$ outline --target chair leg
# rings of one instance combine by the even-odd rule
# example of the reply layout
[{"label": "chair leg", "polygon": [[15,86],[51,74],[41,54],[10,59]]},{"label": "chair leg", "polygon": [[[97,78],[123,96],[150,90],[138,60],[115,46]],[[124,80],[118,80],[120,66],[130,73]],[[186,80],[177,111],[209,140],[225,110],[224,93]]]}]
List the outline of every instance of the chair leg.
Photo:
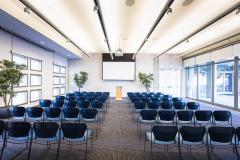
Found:
[{"label": "chair leg", "polygon": [[32,137],[30,141],[30,146],[29,147],[27,160],[31,159],[30,158],[31,149],[32,145]]},{"label": "chair leg", "polygon": [[151,159],[153,160],[153,156],[152,147],[152,139],[151,141]]},{"label": "chair leg", "polygon": [[1,160],[2,159],[4,148],[5,150],[6,137],[4,137],[4,139],[1,152],[0,159]]},{"label": "chair leg", "polygon": [[[85,160],[87,159],[87,153],[88,147],[87,149],[88,145],[88,137],[87,135],[86,142],[85,155]],[[88,134],[88,133],[87,132],[87,134]]]},{"label": "chair leg", "polygon": [[145,133],[144,144],[144,151],[145,151],[146,139],[146,135]]},{"label": "chair leg", "polygon": [[59,130],[59,137],[57,151],[56,160],[58,160],[59,156],[60,147],[61,137],[61,130]]}]

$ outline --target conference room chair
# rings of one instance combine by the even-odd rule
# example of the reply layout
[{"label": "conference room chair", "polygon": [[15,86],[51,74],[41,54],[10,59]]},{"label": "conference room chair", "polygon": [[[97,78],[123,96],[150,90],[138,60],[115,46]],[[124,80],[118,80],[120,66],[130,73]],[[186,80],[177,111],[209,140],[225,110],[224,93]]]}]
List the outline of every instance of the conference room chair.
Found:
[{"label": "conference room chair", "polygon": [[172,101],[162,101],[161,104],[161,109],[166,110],[172,110],[173,108],[173,106]]},{"label": "conference room chair", "polygon": [[152,102],[147,102],[147,108],[150,109],[159,110],[161,103],[161,101],[150,101]]},{"label": "conference room chair", "polygon": [[75,101],[75,97],[73,96],[66,96],[65,98],[65,102],[66,100],[71,101]]},{"label": "conference room chair", "polygon": [[2,145],[1,147],[1,151],[0,160],[2,159],[3,152],[6,144],[5,141],[6,143],[6,135],[5,128],[6,130],[5,121],[1,120],[0,121],[0,137]]},{"label": "conference room chair", "polygon": [[[61,143],[59,144],[64,144],[69,146],[69,150],[70,148],[72,151],[73,145],[81,145],[85,144],[85,157],[84,155],[85,160],[87,159],[88,143],[88,139],[92,139],[92,131],[88,129],[87,125],[83,123],[62,123],[61,128],[63,135],[61,139]],[[91,142],[92,146],[93,146],[93,141]]]},{"label": "conference room chair", "polygon": [[235,148],[238,159],[239,160],[240,159],[238,150],[239,146],[240,142],[239,144],[240,140],[240,127],[237,127],[235,130]]},{"label": "conference room chair", "polygon": [[174,109],[175,111],[186,110],[186,102],[180,101],[176,101],[174,102],[173,103]]},{"label": "conference room chair", "polygon": [[95,99],[98,101],[102,101],[104,103],[104,107],[105,107],[107,113],[108,103],[108,97],[104,96],[100,96]]},{"label": "conference room chair", "polygon": [[44,112],[43,108],[39,107],[27,107],[27,120],[32,121],[36,121],[43,120],[43,112]]},{"label": "conference room chair", "polygon": [[96,92],[95,95],[95,97],[99,97],[102,96],[103,93],[101,92]]},{"label": "conference room chair", "polygon": [[78,101],[77,102],[78,108],[82,109],[85,108],[89,108],[90,106],[90,101],[84,100],[80,100]]},{"label": "conference room chair", "polygon": [[194,113],[195,112],[191,111],[187,110],[189,111],[180,111],[176,112],[177,118],[176,124],[179,125],[194,125]]},{"label": "conference room chair", "polygon": [[79,109],[77,108],[66,107],[68,108],[63,108],[62,111],[63,115],[62,120],[65,121],[73,121],[78,122],[80,120],[79,117]]},{"label": "conference room chair", "polygon": [[51,106],[52,102],[50,99],[43,99],[39,100],[39,106],[44,108],[49,107]]},{"label": "conference room chair", "polygon": [[100,101],[94,100],[96,101],[91,101],[91,108],[99,110],[98,111],[98,112],[103,114],[102,119],[101,117],[102,121],[105,119],[105,114],[106,108],[104,107],[104,103],[101,101]]},{"label": "conference room chair", "polygon": [[64,101],[65,100],[65,96],[57,96],[56,95],[55,100],[59,100]]},{"label": "conference room chair", "polygon": [[[10,121],[6,123],[6,129],[7,135],[5,141],[6,144],[8,143],[15,144],[23,145],[24,143],[26,146],[26,148],[13,156],[11,154],[11,159],[15,159],[18,155],[22,153],[26,150],[28,149],[28,153],[26,159],[29,160],[30,152],[29,147],[30,149],[29,145],[31,142],[32,131],[31,128],[31,124],[30,122],[20,121]],[[6,150],[7,146],[8,145],[5,145],[5,149],[3,150]],[[4,155],[4,152],[3,153]]]},{"label": "conference room chair", "polygon": [[70,97],[74,97],[74,93],[66,93],[66,98],[67,96]]},{"label": "conference room chair", "polygon": [[[59,126],[57,122],[34,122],[33,127],[33,131],[34,133],[30,143],[29,152],[29,159],[31,154],[31,150],[32,148],[34,143],[40,145],[46,145],[48,150],[49,148],[50,150],[50,146],[55,144],[59,147],[57,147],[56,155],[56,159],[58,159],[59,149],[60,142],[59,144],[60,137]],[[38,149],[39,151],[39,146]]]},{"label": "conference room chair", "polygon": [[179,143],[180,159],[182,159],[182,149],[180,148],[185,148],[189,151],[191,152],[193,149],[193,151],[197,149],[198,150],[202,148],[206,148],[207,158],[204,159],[209,159],[209,150],[207,146],[207,141],[206,128],[203,126],[182,126],[179,130],[180,135],[179,139]]},{"label": "conference room chair", "polygon": [[212,111],[208,110],[197,110],[199,111],[195,111],[195,125],[202,125],[206,126],[207,125],[211,125],[212,123]]},{"label": "conference room chair", "polygon": [[[176,126],[164,126],[156,125],[152,127],[151,132],[146,132],[145,136],[144,145],[144,150],[145,152],[146,144],[147,139],[150,143],[151,159],[153,159],[153,145],[161,145],[164,147],[164,151],[167,152],[170,147],[175,147],[179,148],[178,145],[178,127]],[[180,154],[179,155],[180,157]]]},{"label": "conference room chair", "polygon": [[134,113],[139,113],[141,110],[145,109],[146,105],[146,102],[142,101],[135,101],[133,105],[131,113],[132,113],[132,120],[134,120]]},{"label": "conference room chair", "polygon": [[87,96],[86,99],[87,101],[91,101],[90,102],[95,100],[96,98],[93,96]]},{"label": "conference room chair", "polygon": [[142,133],[141,135],[142,131],[141,131],[142,129],[142,124],[145,124],[150,125],[151,128],[154,124],[155,123],[157,122],[157,111],[155,110],[149,110],[143,109],[145,110],[141,110],[138,117],[137,118],[137,132],[139,129],[139,133],[140,139],[141,141]]},{"label": "conference room chair", "polygon": [[59,108],[63,108],[64,104],[64,100],[55,100],[53,101],[52,102],[52,107]]},{"label": "conference room chair", "polygon": [[147,97],[143,96],[142,98],[141,96],[141,101],[148,102],[152,101],[151,100],[151,97]]},{"label": "conference room chair", "polygon": [[151,97],[151,101],[161,101],[161,97],[156,96],[152,96],[154,97]]},{"label": "conference room chair", "polygon": [[165,102],[171,101],[172,103],[172,98],[170,97],[164,97],[163,96],[162,101]]},{"label": "conference room chair", "polygon": [[172,99],[173,103],[180,101],[182,101],[182,98],[180,97],[173,97]]},{"label": "conference room chair", "polygon": [[47,121],[59,121],[60,123],[61,119],[61,108],[57,107],[49,107],[51,108],[46,108],[44,112],[45,112],[44,121],[46,120]]},{"label": "conference room chair", "polygon": [[26,118],[26,108],[21,106],[14,106],[10,108],[11,119],[12,118],[14,120],[25,120]]},{"label": "conference room chair", "polygon": [[230,111],[224,110],[217,110],[213,112],[213,125],[232,125],[232,116]]},{"label": "conference room chair", "polygon": [[167,125],[171,124],[175,124],[175,114],[176,114],[174,110],[161,110],[158,112],[159,118],[158,122],[161,124],[167,124]]},{"label": "conference room chair", "polygon": [[227,149],[231,149],[233,152],[234,154],[235,150],[235,143],[234,139],[235,129],[233,127],[229,126],[212,126],[208,128],[208,137],[209,151],[210,149],[209,155],[211,159],[211,153],[215,152],[214,151],[214,149],[222,149],[226,150]]},{"label": "conference room chair", "polygon": [[86,96],[75,96],[76,101],[81,101],[86,100]]},{"label": "conference room chair", "polygon": [[98,135],[98,129],[100,129],[100,121],[98,113],[98,110],[96,109],[90,108],[86,109],[87,108],[80,110],[80,120],[85,123],[91,124],[95,124],[95,125],[96,139]]},{"label": "conference room chair", "polygon": [[82,95],[81,94],[81,92],[77,91],[76,91],[72,94],[74,94],[74,97]]},{"label": "conference room chair", "polygon": [[192,110],[193,111],[200,110],[200,106],[199,102],[187,102],[187,110]]},{"label": "conference room chair", "polygon": [[65,100],[64,103],[64,107],[69,108],[76,108],[77,102],[74,100]]},{"label": "conference room chair", "polygon": [[172,100],[172,95],[168,94],[164,94],[163,97],[164,98],[171,98]]},{"label": "conference room chair", "polygon": [[135,92],[135,95],[138,97],[142,97],[143,96],[142,93],[138,92]]}]

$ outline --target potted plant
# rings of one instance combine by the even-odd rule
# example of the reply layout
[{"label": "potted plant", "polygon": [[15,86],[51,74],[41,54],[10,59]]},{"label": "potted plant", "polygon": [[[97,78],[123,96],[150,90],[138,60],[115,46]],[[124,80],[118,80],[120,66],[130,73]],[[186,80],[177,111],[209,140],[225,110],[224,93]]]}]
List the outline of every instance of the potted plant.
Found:
[{"label": "potted plant", "polygon": [[77,75],[77,72],[74,76],[74,81],[76,85],[79,89],[79,93],[80,91],[80,89],[83,88],[83,87],[87,81],[88,79],[88,73],[83,71],[80,71]]},{"label": "potted plant", "polygon": [[21,81],[21,79],[23,75],[21,71],[24,69],[25,65],[19,65],[14,62],[7,60],[4,60],[0,61],[0,97],[2,97],[4,103],[4,107],[0,109],[0,118],[4,118],[8,117],[10,113],[8,108],[10,105],[12,98],[14,95],[14,86],[18,86]]},{"label": "potted plant", "polygon": [[150,92],[150,88],[154,79],[153,76],[154,75],[150,73],[148,74],[139,72],[138,77],[141,83],[146,89],[147,92]]}]

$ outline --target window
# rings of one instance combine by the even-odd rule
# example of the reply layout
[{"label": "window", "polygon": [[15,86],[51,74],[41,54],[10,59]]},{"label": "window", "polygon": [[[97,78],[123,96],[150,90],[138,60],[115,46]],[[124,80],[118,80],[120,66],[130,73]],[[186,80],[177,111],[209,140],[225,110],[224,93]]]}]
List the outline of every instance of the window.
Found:
[{"label": "window", "polygon": [[214,99],[216,103],[226,105],[232,107],[234,106],[234,62],[232,61],[228,62],[215,63],[215,88]]},{"label": "window", "polygon": [[62,66],[60,68],[60,72],[61,74],[65,74],[66,72],[66,67]]},{"label": "window", "polygon": [[56,73],[60,73],[60,66],[55,64],[53,64],[53,69],[54,71],[52,72]]},{"label": "window", "polygon": [[30,82],[31,86],[41,86],[42,84],[42,76],[40,75],[35,74],[31,74],[30,77]]},{"label": "window", "polygon": [[61,87],[60,90],[60,94],[63,95],[66,93],[66,87]]},{"label": "window", "polygon": [[199,67],[198,82],[198,95],[199,99],[205,100],[207,101],[211,101],[212,93],[212,69],[211,64],[207,64],[209,65],[204,65]]},{"label": "window", "polygon": [[15,92],[15,95],[12,99],[12,105],[18,105],[27,104],[28,102],[28,92],[26,91],[23,91],[19,92]]},{"label": "window", "polygon": [[197,96],[197,67],[193,67],[195,68],[188,68],[186,69],[187,73],[186,72],[187,76],[187,97],[191,98],[195,98],[196,100]]},{"label": "window", "polygon": [[58,96],[60,93],[60,88],[56,87],[57,88],[53,88],[53,96]]},{"label": "window", "polygon": [[35,102],[41,99],[42,94],[42,90],[31,90],[30,93],[30,100],[31,104],[33,102]]},{"label": "window", "polygon": [[31,57],[30,64],[30,69],[33,71],[42,71],[42,61],[40,60],[32,59]]},{"label": "window", "polygon": [[54,76],[53,79],[53,84],[55,85],[59,85],[60,83],[60,77],[56,76]]},{"label": "window", "polygon": [[27,70],[28,68],[28,58],[24,56],[16,54],[13,53],[12,56],[12,61],[13,61],[17,64],[21,65],[25,65],[26,67],[27,68],[23,68]]},{"label": "window", "polygon": [[27,87],[28,85],[28,74],[23,74],[23,78],[22,76],[21,81],[22,82],[18,83],[20,84],[14,87]]},{"label": "window", "polygon": [[66,77],[60,77],[60,83],[62,84],[66,84]]}]

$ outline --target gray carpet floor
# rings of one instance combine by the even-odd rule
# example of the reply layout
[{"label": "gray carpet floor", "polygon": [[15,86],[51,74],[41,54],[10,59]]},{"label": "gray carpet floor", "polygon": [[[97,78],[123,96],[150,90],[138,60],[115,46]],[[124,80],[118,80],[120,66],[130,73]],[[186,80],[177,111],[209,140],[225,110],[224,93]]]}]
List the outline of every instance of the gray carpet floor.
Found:
[{"label": "gray carpet floor", "polygon": [[[146,151],[143,150],[144,140],[143,136],[141,141],[139,137],[139,132],[137,132],[136,121],[133,121],[130,113],[129,112],[129,106],[126,101],[116,101],[112,100],[109,107],[105,117],[105,120],[101,123],[99,132],[98,137],[93,139],[93,151],[89,145],[89,150],[87,156],[89,160],[151,160],[150,151],[150,145],[148,141]],[[54,160],[56,155],[56,149],[57,145],[51,145],[51,148],[37,144],[33,144],[32,148],[31,157],[32,160]],[[60,149],[60,153],[59,160],[80,160],[84,159],[84,145],[80,146],[74,146],[70,151],[66,145],[61,145]],[[4,151],[3,160],[15,159],[18,160],[25,160],[27,156],[27,151],[22,151],[26,145],[18,145],[8,144],[7,148]],[[177,148],[172,148],[165,152],[162,146],[154,145],[153,150],[154,148],[153,157],[156,160],[178,160],[178,152]],[[191,153],[185,149],[182,149],[183,160],[203,160],[207,159],[206,152],[205,148],[192,149]],[[215,151],[211,156],[212,160],[234,160],[238,157],[229,149],[220,149]],[[238,122],[239,115],[238,117],[235,112],[234,117],[234,122]],[[149,126],[144,126],[143,131],[149,130]],[[95,126],[93,125],[89,126],[94,132]],[[16,157],[14,156],[20,152],[22,153]],[[210,106],[204,106],[204,109],[206,109]]]}]

